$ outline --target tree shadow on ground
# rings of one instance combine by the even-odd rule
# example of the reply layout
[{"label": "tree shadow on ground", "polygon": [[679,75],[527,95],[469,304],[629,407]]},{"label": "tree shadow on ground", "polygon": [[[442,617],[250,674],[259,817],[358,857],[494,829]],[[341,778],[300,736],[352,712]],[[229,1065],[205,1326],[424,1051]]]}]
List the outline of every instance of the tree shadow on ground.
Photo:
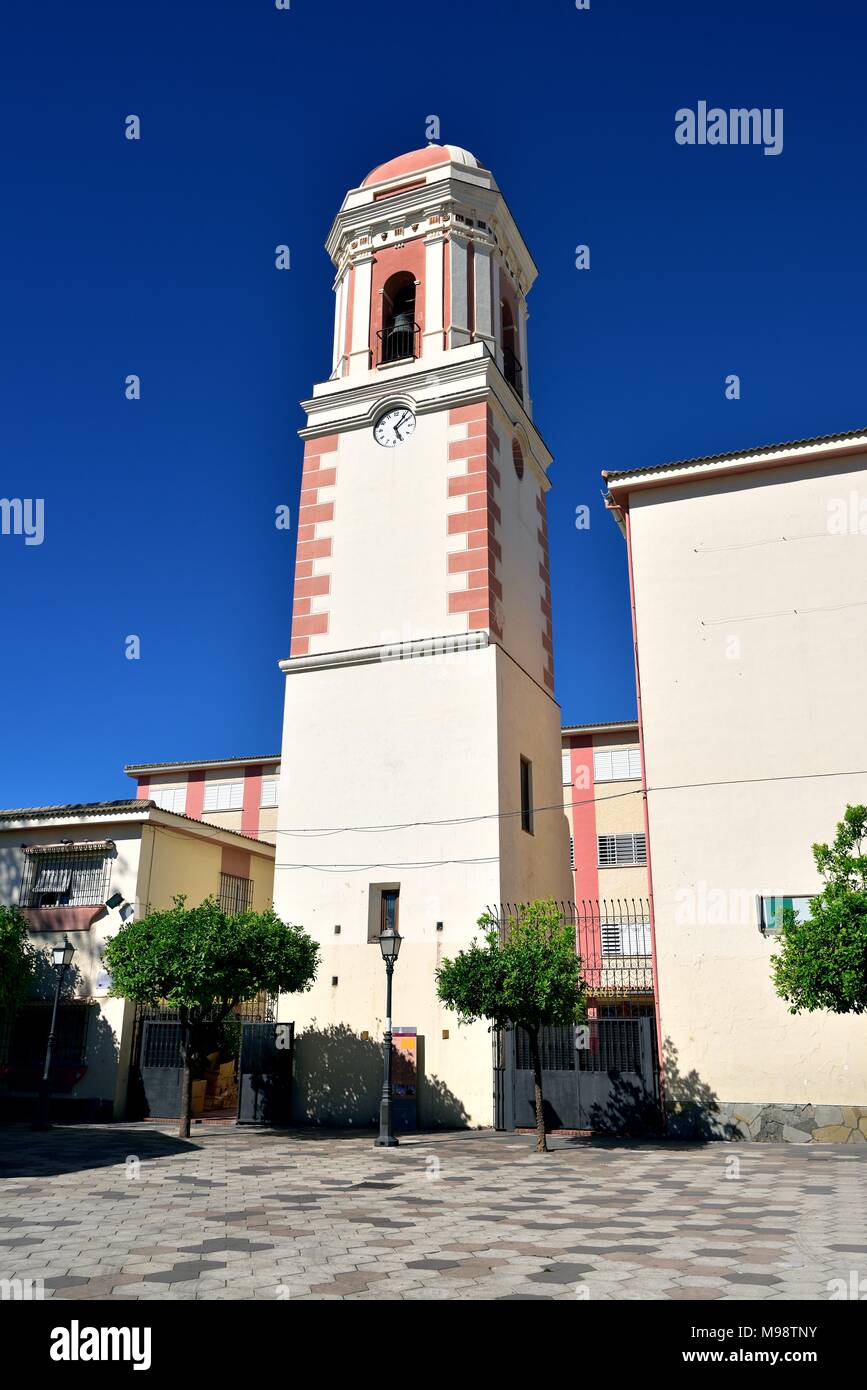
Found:
[{"label": "tree shadow on ground", "polygon": [[149,1161],[198,1150],[198,1145],[150,1128],[126,1126],[94,1126],[56,1127],[46,1132],[32,1132],[27,1124],[4,1126],[1,1131],[0,1180],[16,1177],[46,1178],[68,1173],[123,1166],[132,1158],[138,1159],[143,1166]]},{"label": "tree shadow on ground", "polygon": [[742,1138],[738,1126],[722,1119],[718,1097],[695,1069],[685,1073],[680,1070],[677,1050],[670,1038],[665,1038],[663,1046],[666,1112],[664,1130],[659,1103],[641,1085],[627,1080],[616,1072],[612,1074],[612,1088],[607,1104],[592,1107],[589,1118],[592,1129],[599,1135],[632,1138],[655,1138],[704,1142]]},{"label": "tree shadow on ground", "polygon": [[[383,1075],[383,1045],[374,1039],[362,1037],[344,1023],[317,1028],[315,1024],[298,1034],[295,1040],[292,1117],[294,1125],[313,1125],[347,1130],[372,1128],[378,1125]],[[418,1124],[426,1128],[466,1127],[470,1118],[462,1103],[438,1077],[424,1074],[424,1038],[418,1038]]]},{"label": "tree shadow on ground", "polygon": [[[83,1060],[78,1054],[78,1038],[71,1044],[76,1056],[66,1054],[71,1018],[70,1012],[59,1011],[51,1069],[51,1120],[59,1124],[92,1123],[111,1120],[117,1077],[119,1044],[112,1026],[98,1008],[61,994],[61,1004],[74,1005],[75,1012],[85,1014]],[[43,1070],[51,1019],[51,1009],[26,1003],[18,1011],[10,1026],[11,1039],[6,1063],[0,1076],[0,1124],[33,1120]],[[90,1096],[77,1095],[76,1091],[96,1088],[97,1094]],[[18,1029],[26,1032],[23,1047],[17,1043]]]}]

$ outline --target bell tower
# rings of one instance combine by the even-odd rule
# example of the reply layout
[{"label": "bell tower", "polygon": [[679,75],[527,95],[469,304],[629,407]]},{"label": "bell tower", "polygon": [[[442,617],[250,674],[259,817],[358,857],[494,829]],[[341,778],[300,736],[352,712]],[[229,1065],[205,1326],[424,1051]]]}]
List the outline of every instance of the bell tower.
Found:
[{"label": "bell tower", "polygon": [[[384,973],[377,942],[383,922],[395,918],[404,943],[395,975],[395,1021],[416,1028],[424,1043],[418,1098],[419,1123],[492,1123],[491,1045],[484,1025],[461,1029],[436,1001],[434,973],[440,960],[470,943],[487,903],[570,896],[567,826],[563,815],[559,708],[555,702],[546,509],[550,455],[532,420],[527,367],[526,297],[537,270],[492,175],[464,148],[431,145],[382,164],[346,195],[326,243],[336,269],[332,370],[307,402],[290,654],[281,664],[286,684],[275,903],[280,915],[303,924],[322,945],[319,978],[310,993],[292,1001],[298,1035],[299,1114],[361,1124],[376,1117],[379,1095],[376,1066],[365,1083],[350,1073],[363,1055],[362,1033],[375,1040],[384,1026]],[[345,1043],[345,1094],[341,1097],[339,1038]]]}]

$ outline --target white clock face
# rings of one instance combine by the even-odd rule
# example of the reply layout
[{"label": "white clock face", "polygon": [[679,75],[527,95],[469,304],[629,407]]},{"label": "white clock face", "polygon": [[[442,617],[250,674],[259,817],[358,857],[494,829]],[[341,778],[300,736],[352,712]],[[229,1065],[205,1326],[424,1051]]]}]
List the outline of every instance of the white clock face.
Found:
[{"label": "white clock face", "polygon": [[394,447],[408,439],[414,432],[416,420],[412,411],[405,407],[398,407],[388,411],[381,416],[374,426],[374,438],[382,447]]}]

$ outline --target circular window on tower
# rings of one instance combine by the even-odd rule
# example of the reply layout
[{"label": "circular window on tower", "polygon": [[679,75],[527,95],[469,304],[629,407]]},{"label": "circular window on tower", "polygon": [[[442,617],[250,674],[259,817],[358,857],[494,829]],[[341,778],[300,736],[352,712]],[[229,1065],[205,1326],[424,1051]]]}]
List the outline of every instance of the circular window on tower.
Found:
[{"label": "circular window on tower", "polygon": [[512,447],[513,462],[516,474],[519,480],[523,478],[524,472],[524,458],[521,446],[517,438],[513,440]]}]

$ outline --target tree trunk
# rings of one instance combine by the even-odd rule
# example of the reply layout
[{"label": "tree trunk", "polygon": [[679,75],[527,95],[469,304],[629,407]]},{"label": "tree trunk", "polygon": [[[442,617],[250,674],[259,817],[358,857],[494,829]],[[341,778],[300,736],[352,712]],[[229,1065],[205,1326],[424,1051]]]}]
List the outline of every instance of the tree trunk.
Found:
[{"label": "tree trunk", "polygon": [[537,1027],[528,1030],[530,1050],[534,1076],[534,1085],[536,1128],[536,1153],[542,1153],[547,1152],[544,1112],[544,1105],[542,1085],[542,1072],[540,1052],[540,1041],[541,1029]]},{"label": "tree trunk", "polygon": [[180,1010],[181,1032],[181,1053],[182,1067],[178,1134],[180,1138],[189,1138],[191,1129],[192,1056],[192,1033],[187,1008],[183,1006]]}]

